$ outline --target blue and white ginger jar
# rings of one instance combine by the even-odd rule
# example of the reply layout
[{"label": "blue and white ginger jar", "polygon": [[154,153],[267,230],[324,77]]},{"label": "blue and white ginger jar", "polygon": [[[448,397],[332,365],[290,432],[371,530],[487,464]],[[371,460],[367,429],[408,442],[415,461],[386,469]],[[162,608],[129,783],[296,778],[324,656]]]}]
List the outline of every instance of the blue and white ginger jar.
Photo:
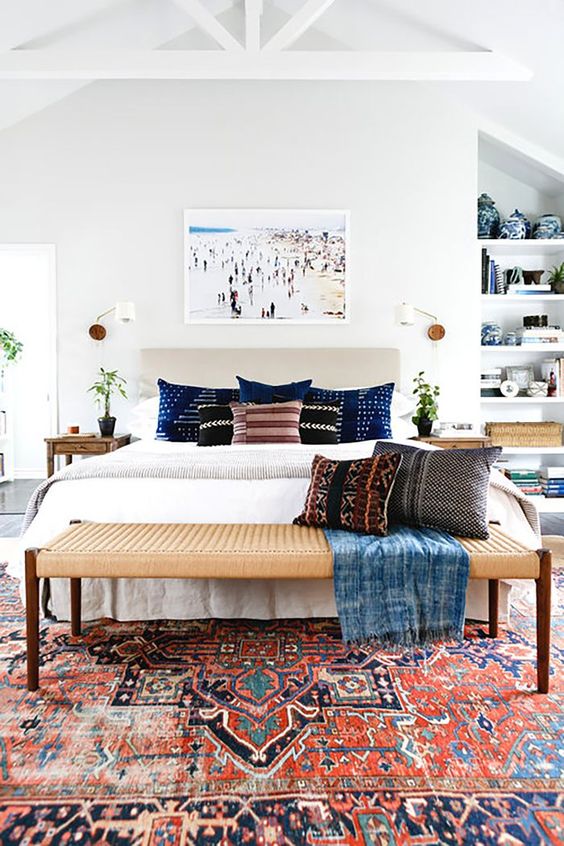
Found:
[{"label": "blue and white ginger jar", "polygon": [[530,224],[522,213],[517,208],[502,224],[500,228],[500,233],[499,237],[502,239],[525,239],[527,236],[527,224],[529,224],[529,233],[530,231]]},{"label": "blue and white ginger jar", "polygon": [[497,346],[502,345],[503,339],[503,333],[500,325],[492,321],[488,321],[481,324],[481,346]]},{"label": "blue and white ginger jar", "polygon": [[533,231],[533,238],[538,239],[548,239],[557,238],[560,236],[562,229],[562,222],[560,217],[554,214],[544,214],[539,217],[535,223]]},{"label": "blue and white ginger jar", "polygon": [[492,198],[486,193],[482,193],[478,198],[478,238],[482,239],[497,238],[499,232],[500,220],[500,215]]}]

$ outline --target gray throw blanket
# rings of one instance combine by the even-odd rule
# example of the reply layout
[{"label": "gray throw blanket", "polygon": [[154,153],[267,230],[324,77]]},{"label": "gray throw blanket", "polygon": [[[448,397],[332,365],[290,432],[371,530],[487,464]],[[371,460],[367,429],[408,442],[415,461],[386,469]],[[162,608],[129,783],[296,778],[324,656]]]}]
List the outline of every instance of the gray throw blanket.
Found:
[{"label": "gray throw blanket", "polygon": [[384,647],[396,646],[405,647],[424,646],[438,641],[461,640],[463,635],[465,601],[470,565],[469,555],[459,542],[446,533],[428,529],[415,529],[397,526],[390,529],[386,538],[335,530],[324,530],[334,555],[334,584],[336,603],[344,641],[354,643],[374,642]]}]

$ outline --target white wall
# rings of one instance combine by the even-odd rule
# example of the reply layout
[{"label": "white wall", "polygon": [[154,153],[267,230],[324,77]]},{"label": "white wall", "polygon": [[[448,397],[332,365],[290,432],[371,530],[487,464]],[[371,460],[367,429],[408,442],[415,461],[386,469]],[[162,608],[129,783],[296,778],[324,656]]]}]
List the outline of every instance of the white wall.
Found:
[{"label": "white wall", "polygon": [[[478,418],[477,377],[479,370],[479,252],[476,246],[477,134],[473,121],[429,87],[405,84],[359,83],[100,82],[90,86],[0,135],[0,241],[52,242],[57,244],[60,420],[61,428],[73,423],[92,429],[96,415],[85,392],[100,361],[100,349],[85,334],[95,315],[122,298],[137,302],[137,324],[125,327],[111,323],[102,356],[105,365],[119,368],[129,381],[131,397],[136,398],[140,347],[146,346],[401,346],[405,385],[419,368],[431,368],[433,355],[422,324],[409,330],[394,326],[393,305],[402,299],[439,314],[448,334],[440,346],[441,416],[445,419]],[[346,326],[190,326],[183,323],[182,211],[184,207],[347,208],[351,210],[351,324]],[[114,410],[123,416],[124,404],[117,402]]]}]

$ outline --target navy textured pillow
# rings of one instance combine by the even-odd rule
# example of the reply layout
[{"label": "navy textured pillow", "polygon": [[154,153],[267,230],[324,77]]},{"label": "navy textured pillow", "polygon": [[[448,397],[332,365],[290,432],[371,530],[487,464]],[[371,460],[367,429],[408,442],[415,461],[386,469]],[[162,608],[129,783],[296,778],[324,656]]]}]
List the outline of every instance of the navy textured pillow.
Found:
[{"label": "navy textured pillow", "polygon": [[425,450],[420,448],[391,442],[375,444],[374,455],[393,453],[402,455],[402,461],[390,496],[388,515],[390,522],[441,530],[458,536],[485,539],[489,537],[487,517],[487,501],[491,466],[502,453],[502,448],[454,449]]},{"label": "navy textured pillow", "polygon": [[383,385],[356,389],[329,389],[313,387],[306,393],[305,402],[333,402],[337,401],[341,403],[341,409],[338,419],[338,443],[347,443],[378,439],[392,438],[391,421],[391,404],[394,387],[394,383],[388,383]]},{"label": "navy textured pillow", "polygon": [[240,391],[240,402],[245,403],[250,402],[254,403],[267,404],[275,402],[283,402],[297,400],[303,400],[307,391],[311,387],[312,379],[280,385],[276,386],[254,381],[249,381],[237,375]]},{"label": "navy textured pillow", "polygon": [[159,392],[159,411],[156,435],[156,439],[160,440],[177,442],[198,441],[199,423],[200,419],[198,409],[199,405],[227,405],[231,402],[238,400],[238,390],[233,388],[211,388],[173,384],[159,378],[158,382]]}]

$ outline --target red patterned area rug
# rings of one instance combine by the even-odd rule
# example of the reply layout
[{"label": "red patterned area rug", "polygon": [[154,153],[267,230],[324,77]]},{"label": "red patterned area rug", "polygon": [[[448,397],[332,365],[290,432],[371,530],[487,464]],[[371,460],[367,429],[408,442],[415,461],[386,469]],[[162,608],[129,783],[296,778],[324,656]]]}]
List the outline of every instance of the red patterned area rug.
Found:
[{"label": "red patterned area rug", "polygon": [[2,846],[101,844],[147,846],[304,846],[472,844],[506,846],[564,843],[563,802],[562,633],[554,622],[552,694],[535,695],[533,609],[528,594],[521,597],[510,629],[493,642],[478,625],[468,627],[464,646],[429,650],[427,655],[402,656],[344,646],[335,620],[257,622],[115,623],[108,621],[86,626],[84,638],[72,638],[68,624],[46,623],[42,629],[41,690],[30,694],[25,687],[24,617],[15,582],[4,576],[0,583],[0,832]]}]

